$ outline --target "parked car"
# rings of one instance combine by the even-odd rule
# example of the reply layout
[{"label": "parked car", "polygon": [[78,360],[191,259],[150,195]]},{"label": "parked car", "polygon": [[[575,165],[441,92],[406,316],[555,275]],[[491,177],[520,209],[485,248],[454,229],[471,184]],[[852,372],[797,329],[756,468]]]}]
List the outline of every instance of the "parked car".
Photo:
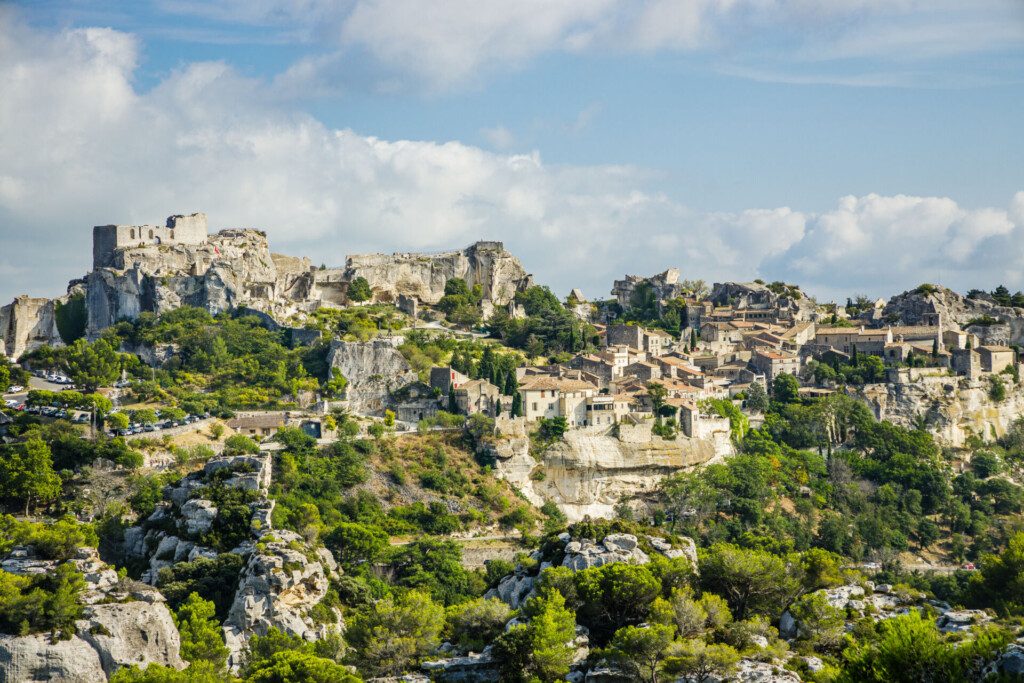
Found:
[{"label": "parked car", "polygon": [[20,385],[13,385],[11,386],[10,386],[7,393],[18,393],[23,391],[24,387]]}]

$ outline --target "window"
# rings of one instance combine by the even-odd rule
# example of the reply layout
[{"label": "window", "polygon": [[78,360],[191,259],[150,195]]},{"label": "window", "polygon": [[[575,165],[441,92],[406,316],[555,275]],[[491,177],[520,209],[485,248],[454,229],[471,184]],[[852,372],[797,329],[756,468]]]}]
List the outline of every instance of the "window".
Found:
[{"label": "window", "polygon": [[174,239],[175,235],[174,230],[171,230],[170,233],[170,238],[173,239]]},{"label": "window", "polygon": [[537,411],[538,409],[538,404],[535,402],[533,402],[532,405],[532,409],[533,411]]},{"label": "window", "polygon": [[154,238],[154,233],[152,229],[150,229],[149,232],[149,238],[152,239]]},{"label": "window", "polygon": [[130,231],[130,239],[135,239],[135,231],[133,227]]}]

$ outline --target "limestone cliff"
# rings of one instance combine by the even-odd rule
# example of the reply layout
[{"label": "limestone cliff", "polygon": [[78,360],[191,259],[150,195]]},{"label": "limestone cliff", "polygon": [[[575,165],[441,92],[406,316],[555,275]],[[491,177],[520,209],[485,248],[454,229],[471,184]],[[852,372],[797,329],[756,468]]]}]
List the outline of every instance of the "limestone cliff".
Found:
[{"label": "limestone cliff", "polygon": [[309,259],[294,259],[272,255],[264,232],[253,230],[226,230],[212,236],[203,244],[149,245],[120,249],[114,253],[110,266],[94,270],[86,278],[87,334],[92,337],[121,318],[133,319],[143,312],[163,313],[183,305],[196,306],[215,313],[242,306],[265,312],[280,319],[299,311],[316,308],[315,280]]},{"label": "limestone cliff", "polygon": [[1003,436],[1014,421],[1024,415],[1024,387],[1007,375],[998,376],[1006,388],[1007,397],[999,402],[991,400],[989,393],[991,385],[987,378],[974,380],[942,374],[927,374],[923,372],[907,373],[898,381],[885,384],[866,385],[858,394],[874,410],[876,417],[910,428],[923,418],[928,429],[943,444],[954,447],[963,447],[971,434],[988,440]]},{"label": "limestone cliff", "polygon": [[518,488],[529,501],[539,506],[548,500],[553,500],[572,522],[587,516],[594,518],[611,518],[618,502],[653,492],[665,476],[730,455],[733,451],[729,438],[690,439],[680,435],[674,440],[666,440],[652,435],[649,423],[636,426],[620,425],[612,430],[578,429],[567,432],[562,440],[555,442],[536,458],[530,452],[530,443],[521,421],[499,420],[500,435],[486,447],[496,459],[495,472]]},{"label": "limestone cliff", "polygon": [[26,352],[45,344],[56,345],[62,344],[57,327],[55,314],[56,300],[52,299],[23,296],[17,296],[13,302],[0,308],[0,352],[12,358],[17,358]]},{"label": "limestone cliff", "polygon": [[484,300],[494,305],[505,306],[512,301],[516,293],[532,284],[532,279],[518,259],[504,249],[501,242],[478,242],[463,250],[431,254],[402,253],[390,254],[365,254],[348,256],[346,263],[346,279],[350,281],[358,277],[366,278],[378,300],[396,301],[400,295],[415,298],[424,303],[435,304],[443,297],[445,284],[451,278],[462,278],[470,288],[479,284],[483,291]]},{"label": "limestone cliff", "polygon": [[381,340],[354,342],[332,341],[326,358],[330,367],[340,372],[348,381],[345,394],[350,409],[357,413],[382,415],[390,400],[390,394],[416,381],[417,375],[396,347],[396,340]]},{"label": "limestone cliff", "polygon": [[[955,323],[977,335],[984,344],[1008,345],[1013,344],[1024,344],[1024,309],[1002,306],[986,295],[975,298],[967,298],[947,288],[936,286],[932,288],[911,290],[892,297],[880,313],[880,322],[909,325],[949,325]],[[993,320],[994,324],[976,324],[967,326],[971,322],[986,318]]]},{"label": "limestone cliff", "polygon": [[[161,594],[148,586],[119,578],[114,570],[100,561],[94,549],[82,548],[70,562],[84,576],[86,585],[81,598],[84,608],[83,617],[76,622],[76,634],[68,640],[54,640],[47,634],[20,636],[0,635],[0,681],[27,683],[46,681],[73,683],[92,683],[105,680],[119,668],[137,665],[144,667],[152,663],[181,669],[186,666],[180,655],[180,637]],[[3,571],[24,575],[51,572],[57,562],[38,559],[31,548],[15,548],[0,565]]]}]

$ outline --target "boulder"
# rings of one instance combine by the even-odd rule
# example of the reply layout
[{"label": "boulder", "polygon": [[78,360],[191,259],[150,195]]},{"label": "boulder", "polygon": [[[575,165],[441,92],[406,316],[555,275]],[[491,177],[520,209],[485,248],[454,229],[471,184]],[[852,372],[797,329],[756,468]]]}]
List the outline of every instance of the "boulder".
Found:
[{"label": "boulder", "polygon": [[637,546],[637,538],[630,534],[614,534],[606,537],[601,544],[597,544],[587,539],[567,544],[562,565],[576,571],[617,562],[624,562],[636,564],[646,564],[650,558]]},{"label": "boulder", "polygon": [[936,620],[936,624],[940,631],[946,633],[963,632],[970,631],[974,625],[978,625],[991,621],[993,617],[981,610],[951,610],[940,615]]},{"label": "boulder", "polygon": [[154,663],[183,670],[186,665],[180,656],[180,638],[168,608],[161,602],[132,601],[132,602],[93,605],[87,608],[83,619],[77,622],[78,637],[84,640],[97,652],[104,671],[110,675],[119,668],[137,665],[143,668]]}]

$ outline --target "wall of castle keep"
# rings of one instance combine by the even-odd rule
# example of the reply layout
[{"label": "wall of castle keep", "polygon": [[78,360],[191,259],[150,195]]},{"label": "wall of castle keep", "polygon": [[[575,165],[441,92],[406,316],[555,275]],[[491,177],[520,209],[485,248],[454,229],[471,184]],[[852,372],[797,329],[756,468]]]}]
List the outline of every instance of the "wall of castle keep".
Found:
[{"label": "wall of castle keep", "polygon": [[168,217],[165,226],[149,225],[103,225],[93,227],[93,269],[111,266],[115,251],[121,248],[160,244],[203,244],[207,238],[207,219],[205,213],[194,213],[189,215],[175,215]]}]

